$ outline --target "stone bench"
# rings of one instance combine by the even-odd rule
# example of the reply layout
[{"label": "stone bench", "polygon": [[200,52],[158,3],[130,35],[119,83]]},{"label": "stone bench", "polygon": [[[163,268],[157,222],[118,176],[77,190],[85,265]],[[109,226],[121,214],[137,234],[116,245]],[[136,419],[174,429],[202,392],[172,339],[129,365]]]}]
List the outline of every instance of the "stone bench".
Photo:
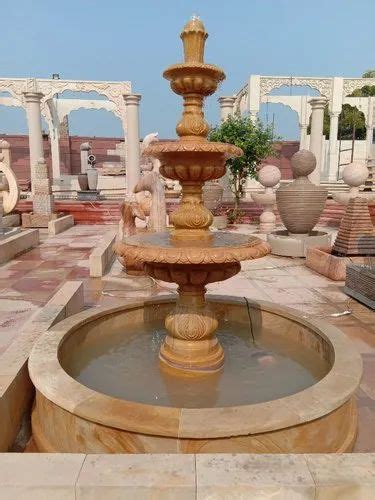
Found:
[{"label": "stone bench", "polygon": [[106,234],[96,247],[94,249],[90,255],[89,260],[90,273],[90,277],[102,277],[106,272],[114,260],[115,254],[112,248],[115,242],[116,237],[116,233],[111,232],[111,233]]}]

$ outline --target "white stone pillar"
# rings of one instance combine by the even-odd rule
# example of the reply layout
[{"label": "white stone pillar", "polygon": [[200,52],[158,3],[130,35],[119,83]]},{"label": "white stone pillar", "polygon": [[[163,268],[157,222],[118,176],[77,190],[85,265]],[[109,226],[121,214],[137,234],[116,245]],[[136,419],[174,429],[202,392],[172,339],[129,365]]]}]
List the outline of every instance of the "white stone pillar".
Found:
[{"label": "white stone pillar", "polygon": [[128,194],[133,193],[133,190],[140,177],[140,145],[139,122],[139,103],[141,99],[141,95],[137,94],[127,94],[123,96],[125,101],[127,118],[127,157],[126,172],[127,192]]},{"label": "white stone pillar", "polygon": [[31,175],[31,179],[33,179],[33,170],[39,160],[44,158],[42,129],[40,104],[43,94],[39,92],[25,92],[24,95],[26,103],[26,110],[29,134],[30,167]]},{"label": "white stone pillar", "polygon": [[[220,106],[220,113],[221,121],[224,122],[229,116],[233,114],[234,110],[234,104],[237,97],[229,96],[223,96],[218,98]],[[220,178],[219,181],[224,190],[222,199],[224,202],[229,201],[233,201],[233,194],[230,187],[230,179],[228,169],[222,178]]]},{"label": "white stone pillar", "polygon": [[299,150],[306,149],[307,133],[307,125],[305,124],[299,123],[300,137],[300,143]]},{"label": "white stone pillar", "polygon": [[229,115],[233,114],[236,97],[232,96],[223,96],[218,98],[218,100],[220,107],[220,117],[222,122],[226,120],[227,119]]},{"label": "white stone pillar", "polygon": [[338,132],[339,112],[330,112],[330,130],[329,143],[328,160],[328,164],[326,170],[326,175],[329,180],[334,178],[337,172],[338,162]]},{"label": "white stone pillar", "polygon": [[329,104],[330,124],[330,133],[328,151],[328,155],[326,155],[326,163],[324,166],[324,172],[326,180],[332,181],[336,179],[337,173],[339,152],[338,149],[338,126],[339,116],[342,110],[343,98],[344,98],[343,85],[343,78],[339,77],[333,77],[332,82],[332,92]]},{"label": "white stone pillar", "polygon": [[308,102],[308,96],[299,96],[300,100],[300,107],[298,115],[299,117],[300,142],[299,150],[307,149],[307,130],[310,118],[311,108]]},{"label": "white stone pillar", "polygon": [[371,158],[372,154],[373,134],[375,118],[375,97],[368,97],[368,106],[366,120],[366,159]]},{"label": "white stone pillar", "polygon": [[248,87],[248,107],[249,115],[253,122],[254,122],[258,119],[258,115],[260,107],[261,100],[260,87],[260,75],[251,75],[249,80]]},{"label": "white stone pillar", "polygon": [[315,170],[309,175],[309,179],[314,183],[318,185],[320,184],[320,177],[322,165],[321,166],[322,148],[323,125],[324,115],[324,110],[327,100],[325,97],[316,97],[309,100],[312,109],[311,122],[310,143],[309,150],[315,155],[317,164]]}]

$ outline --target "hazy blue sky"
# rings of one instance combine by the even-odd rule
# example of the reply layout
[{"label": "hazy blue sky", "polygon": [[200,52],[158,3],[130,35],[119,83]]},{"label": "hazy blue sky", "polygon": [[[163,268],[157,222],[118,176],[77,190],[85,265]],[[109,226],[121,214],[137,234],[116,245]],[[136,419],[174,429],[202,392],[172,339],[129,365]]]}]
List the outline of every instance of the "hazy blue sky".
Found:
[{"label": "hazy blue sky", "polygon": [[[0,77],[50,77],[52,73],[59,73],[62,78],[97,80],[131,80],[134,92],[142,93],[141,112],[141,134],[159,130],[160,137],[173,137],[175,124],[179,117],[181,100],[170,91],[168,84],[160,75],[168,65],[181,61],[182,52],[179,34],[186,20],[193,14],[199,15],[204,22],[209,35],[206,46],[206,61],[219,65],[226,71],[227,79],[217,94],[209,99],[207,106],[207,118],[212,124],[220,118],[216,99],[220,94],[231,95],[246,82],[250,74],[318,76],[360,76],[367,69],[375,67],[375,0],[235,0],[229,1],[209,0],[63,0],[56,2],[49,0],[1,0],[2,20],[0,34]],[[71,134],[90,135],[122,135],[121,126],[117,119],[104,111],[76,111],[71,116]],[[26,131],[24,111],[0,107],[0,131],[9,133]],[[280,106],[269,110],[269,117],[275,110],[277,131],[286,138],[296,137],[297,129],[296,114]]]}]

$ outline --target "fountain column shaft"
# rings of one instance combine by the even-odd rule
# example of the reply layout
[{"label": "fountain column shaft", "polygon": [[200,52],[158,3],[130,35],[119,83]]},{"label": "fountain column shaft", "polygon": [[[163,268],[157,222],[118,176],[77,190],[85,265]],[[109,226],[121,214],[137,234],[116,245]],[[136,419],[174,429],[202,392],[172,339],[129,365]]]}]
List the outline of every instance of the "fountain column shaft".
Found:
[{"label": "fountain column shaft", "polygon": [[168,333],[160,352],[160,359],[173,368],[200,371],[214,371],[220,369],[224,361],[224,352],[215,335],[218,322],[205,299],[205,285],[190,285],[180,285],[178,290],[179,294],[175,309],[166,317],[165,324]]}]

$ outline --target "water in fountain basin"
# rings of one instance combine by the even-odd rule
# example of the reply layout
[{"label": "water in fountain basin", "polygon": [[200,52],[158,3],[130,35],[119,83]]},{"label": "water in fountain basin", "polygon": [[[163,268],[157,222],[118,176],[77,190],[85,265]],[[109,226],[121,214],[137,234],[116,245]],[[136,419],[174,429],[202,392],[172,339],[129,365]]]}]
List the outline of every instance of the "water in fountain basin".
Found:
[{"label": "water in fountain basin", "polygon": [[287,396],[300,391],[312,385],[326,374],[329,368],[326,362],[316,353],[310,350],[304,349],[292,342],[270,341],[267,335],[267,342],[259,341],[253,342],[247,326],[237,322],[222,322],[219,326],[218,337],[225,352],[225,362],[224,369],[217,373],[190,377],[177,376],[162,369],[158,356],[159,350],[165,334],[162,322],[158,321],[135,326],[130,334],[124,334],[123,329],[107,333],[96,338],[91,338],[76,348],[63,363],[65,370],[73,377],[83,384],[99,392],[118,398],[152,405],[193,408],[232,406],[265,402]]}]

